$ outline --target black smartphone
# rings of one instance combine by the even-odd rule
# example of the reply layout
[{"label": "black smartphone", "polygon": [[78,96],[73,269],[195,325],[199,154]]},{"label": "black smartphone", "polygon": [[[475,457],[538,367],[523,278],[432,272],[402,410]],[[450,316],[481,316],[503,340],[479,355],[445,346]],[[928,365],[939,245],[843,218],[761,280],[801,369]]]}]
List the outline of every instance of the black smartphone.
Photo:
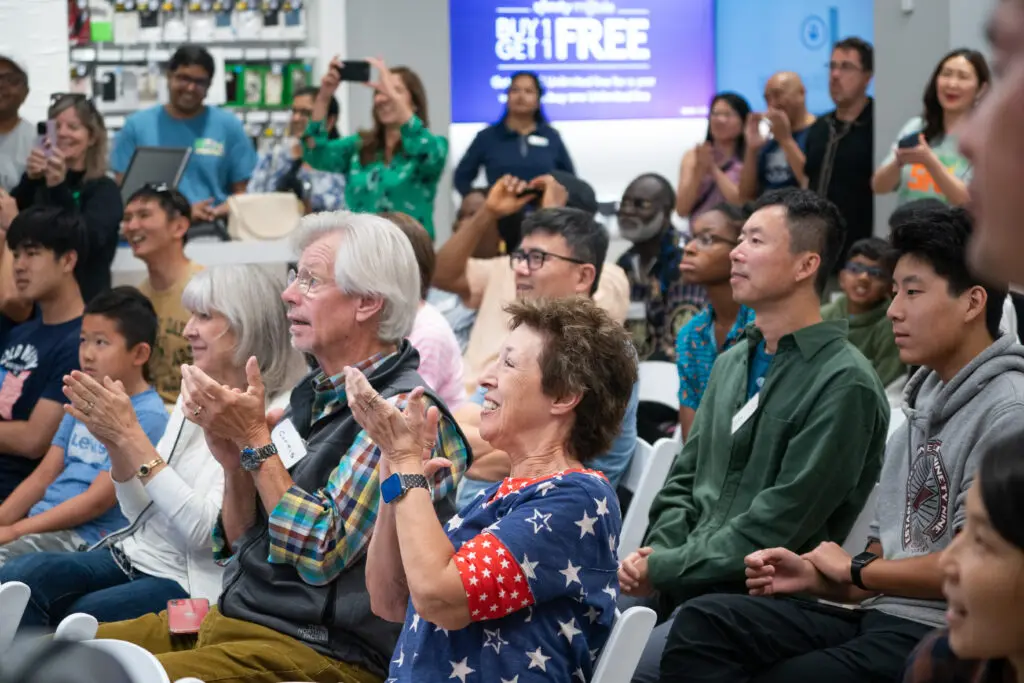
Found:
[{"label": "black smartphone", "polygon": [[370,78],[370,64],[366,61],[344,61],[342,68],[335,65],[332,67],[337,71],[341,81],[358,82],[369,82]]},{"label": "black smartphone", "polygon": [[921,132],[915,132],[899,139],[897,143],[898,148],[903,149],[916,148],[920,143],[919,137]]},{"label": "black smartphone", "polygon": [[522,198],[530,196],[536,199],[543,195],[543,190],[536,188],[528,188],[517,194],[517,198]]}]

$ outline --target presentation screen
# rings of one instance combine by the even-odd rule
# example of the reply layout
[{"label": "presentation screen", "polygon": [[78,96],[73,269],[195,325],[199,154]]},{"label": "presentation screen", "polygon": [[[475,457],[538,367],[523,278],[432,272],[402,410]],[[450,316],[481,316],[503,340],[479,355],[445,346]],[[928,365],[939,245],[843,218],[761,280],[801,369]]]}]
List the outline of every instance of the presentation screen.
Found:
[{"label": "presentation screen", "polygon": [[835,108],[829,96],[827,64],[830,60],[832,44],[845,37],[854,36],[873,42],[873,3],[867,0],[790,0],[769,2],[765,0],[717,0],[715,26],[717,89],[735,91],[747,98],[754,110],[763,110],[765,106],[763,95],[765,82],[773,73],[783,70],[794,71],[800,75],[807,89],[807,106],[811,113],[820,114]]},{"label": "presentation screen", "polygon": [[520,70],[537,72],[545,88],[544,107],[552,121],[655,119],[706,116],[715,87],[714,48],[714,0],[450,0],[452,123],[494,122],[500,118],[511,75]]}]

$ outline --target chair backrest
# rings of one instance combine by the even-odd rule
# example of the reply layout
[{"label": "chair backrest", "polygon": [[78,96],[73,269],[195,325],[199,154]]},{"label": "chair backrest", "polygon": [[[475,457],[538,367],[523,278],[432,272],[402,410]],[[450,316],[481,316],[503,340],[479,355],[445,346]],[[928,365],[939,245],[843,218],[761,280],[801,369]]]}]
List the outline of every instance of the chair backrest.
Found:
[{"label": "chair backrest", "polygon": [[617,616],[610,635],[598,659],[591,683],[620,683],[632,679],[644,649],[656,623],[656,614],[652,609],[642,606],[633,606]]},{"label": "chair backrest", "polygon": [[675,364],[667,361],[644,361],[639,364],[639,400],[659,403],[671,407],[678,412],[679,408],[678,396],[679,386],[678,370]]},{"label": "chair backrest", "polygon": [[74,642],[81,642],[94,639],[98,630],[98,621],[94,616],[84,613],[74,613],[64,618],[58,626],[54,634],[54,640],[64,640]]},{"label": "chair backrest", "polygon": [[134,683],[170,683],[170,679],[156,656],[136,644],[126,641],[107,639],[86,640],[81,644],[104,651],[114,657],[124,668]]},{"label": "chair backrest", "polygon": [[22,582],[12,581],[0,584],[0,653],[6,651],[11,645],[18,630],[22,616],[30,598],[30,588]]},{"label": "chair backrest", "polygon": [[639,438],[633,458],[622,483],[633,495],[626,515],[623,521],[618,552],[620,559],[637,549],[641,544],[648,525],[649,511],[655,497],[664,484],[673,463],[681,448],[680,441],[665,438],[655,443],[653,447]]}]

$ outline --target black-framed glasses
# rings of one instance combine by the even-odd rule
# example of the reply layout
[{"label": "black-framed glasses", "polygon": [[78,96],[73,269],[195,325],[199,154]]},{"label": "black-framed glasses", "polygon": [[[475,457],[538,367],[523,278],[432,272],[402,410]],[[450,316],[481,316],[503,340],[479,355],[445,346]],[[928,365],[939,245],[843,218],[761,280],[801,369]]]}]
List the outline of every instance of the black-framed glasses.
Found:
[{"label": "black-framed glasses", "polygon": [[308,269],[302,268],[297,271],[294,268],[289,270],[287,278],[287,286],[291,286],[294,283],[298,283],[298,288],[301,294],[308,296],[318,288],[324,281],[308,271]]},{"label": "black-framed glasses", "polygon": [[849,261],[844,265],[844,270],[854,276],[865,274],[872,278],[880,280],[888,281],[890,278],[889,274],[882,268],[877,266],[871,266],[861,263],[853,261]]},{"label": "black-framed glasses", "polygon": [[863,71],[862,67],[849,61],[831,61],[825,64],[829,72],[836,70],[838,70],[843,73],[849,73]]},{"label": "black-framed glasses", "polygon": [[550,258],[561,260],[580,265],[586,265],[586,261],[551,253],[537,249],[526,250],[518,249],[509,254],[510,262],[510,268],[514,269],[521,263],[525,262],[529,271],[532,272],[542,268],[546,261]]},{"label": "black-framed glasses", "polygon": [[709,232],[703,232],[693,236],[690,241],[701,249],[708,249],[712,247],[716,244],[725,244],[734,247],[738,245],[738,241],[729,239]]}]

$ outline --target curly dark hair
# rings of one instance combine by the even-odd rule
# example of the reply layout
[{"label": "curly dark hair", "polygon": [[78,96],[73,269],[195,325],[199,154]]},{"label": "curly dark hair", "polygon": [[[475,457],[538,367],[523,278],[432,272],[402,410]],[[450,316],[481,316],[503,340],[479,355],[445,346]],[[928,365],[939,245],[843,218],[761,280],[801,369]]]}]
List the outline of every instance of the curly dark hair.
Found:
[{"label": "curly dark hair", "polygon": [[613,321],[605,311],[588,299],[580,297],[552,300],[519,301],[504,307],[511,316],[510,330],[524,326],[541,334],[544,339],[544,347],[539,360],[542,378],[541,385],[545,395],[556,397],[578,394],[581,398],[575,409],[575,420],[567,446],[568,451],[583,463],[607,451],[618,433],[638,375],[638,361],[629,335],[623,326]]}]

